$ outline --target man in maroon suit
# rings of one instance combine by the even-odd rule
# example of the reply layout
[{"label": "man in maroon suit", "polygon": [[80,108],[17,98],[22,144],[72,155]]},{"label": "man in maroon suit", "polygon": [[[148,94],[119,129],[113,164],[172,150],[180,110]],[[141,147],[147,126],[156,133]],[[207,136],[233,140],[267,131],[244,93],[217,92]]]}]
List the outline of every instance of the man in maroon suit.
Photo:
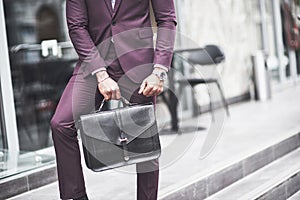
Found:
[{"label": "man in maroon suit", "polygon": [[[176,19],[173,0],[151,0],[155,18],[158,27],[157,32],[156,46],[153,45],[153,34],[151,26],[149,0],[67,0],[66,11],[70,38],[79,56],[79,60],[61,98],[51,122],[52,134],[56,153],[60,195],[62,199],[88,199],[86,193],[80,158],[80,154],[75,123],[79,116],[90,112],[104,99],[119,99],[121,95],[133,102],[142,103],[151,101],[155,103],[155,96],[162,92],[166,73],[171,64],[175,34]],[[158,178],[159,174],[158,159],[137,164],[137,200],[157,200]]]}]

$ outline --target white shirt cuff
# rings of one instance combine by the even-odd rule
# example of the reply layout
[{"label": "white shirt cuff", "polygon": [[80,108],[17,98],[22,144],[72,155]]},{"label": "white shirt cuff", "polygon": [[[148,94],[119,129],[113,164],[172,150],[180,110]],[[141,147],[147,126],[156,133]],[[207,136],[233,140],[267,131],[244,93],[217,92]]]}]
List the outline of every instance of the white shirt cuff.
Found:
[{"label": "white shirt cuff", "polygon": [[95,70],[90,74],[94,75],[98,72],[102,71],[106,71],[106,68],[105,67],[101,67],[101,68]]},{"label": "white shirt cuff", "polygon": [[165,70],[167,73],[169,69],[167,67],[160,64],[156,64],[155,63],[154,68],[159,68]]}]

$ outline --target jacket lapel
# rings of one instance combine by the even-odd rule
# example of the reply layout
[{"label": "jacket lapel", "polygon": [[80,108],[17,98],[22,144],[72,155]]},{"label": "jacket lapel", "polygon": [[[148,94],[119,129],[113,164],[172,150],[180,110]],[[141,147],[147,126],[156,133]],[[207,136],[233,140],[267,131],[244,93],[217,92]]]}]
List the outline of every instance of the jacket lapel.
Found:
[{"label": "jacket lapel", "polygon": [[113,15],[113,11],[111,3],[111,0],[104,0],[108,10],[109,10],[110,14]]}]

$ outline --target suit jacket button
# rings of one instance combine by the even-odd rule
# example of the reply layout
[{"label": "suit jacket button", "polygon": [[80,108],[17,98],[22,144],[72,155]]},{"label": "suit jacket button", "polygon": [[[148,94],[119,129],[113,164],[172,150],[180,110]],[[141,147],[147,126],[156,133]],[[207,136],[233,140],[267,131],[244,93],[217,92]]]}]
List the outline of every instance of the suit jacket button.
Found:
[{"label": "suit jacket button", "polygon": [[116,21],[114,20],[110,23],[114,26],[116,25]]}]

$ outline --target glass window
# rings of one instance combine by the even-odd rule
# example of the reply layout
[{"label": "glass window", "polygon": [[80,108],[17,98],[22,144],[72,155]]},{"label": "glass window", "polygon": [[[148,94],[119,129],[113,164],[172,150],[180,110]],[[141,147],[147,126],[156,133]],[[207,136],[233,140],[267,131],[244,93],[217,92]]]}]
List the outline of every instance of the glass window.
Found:
[{"label": "glass window", "polygon": [[[5,148],[6,150],[6,143],[4,135],[4,132],[2,119],[2,115],[0,115],[0,159],[2,159],[4,151]],[[0,99],[0,103],[2,103],[1,101]]]},{"label": "glass window", "polygon": [[[2,119],[3,119],[1,114],[0,117],[0,158],[2,154],[4,149],[5,149],[6,146],[5,143],[4,131]],[[0,103],[1,107],[0,105],[0,110],[3,111],[2,106],[1,95],[0,97]]]},{"label": "glass window", "polygon": [[[0,120],[0,175],[3,170],[4,170],[2,166],[3,166],[5,160],[4,155],[5,157],[5,140],[2,127],[3,127],[3,125],[1,119]],[[1,174],[0,176],[1,178]]]},{"label": "glass window", "polygon": [[[50,125],[50,120],[53,115],[62,92],[73,71],[77,59],[77,55],[68,39],[65,21],[65,1],[57,0],[4,0],[4,9],[9,57],[14,99],[15,110],[18,133],[16,136],[12,134],[7,137],[6,133],[10,134],[9,130],[3,131],[3,118],[0,114],[0,179],[54,162],[55,158],[52,143]],[[19,141],[20,152],[15,152],[10,149],[9,142],[11,137]],[[0,108],[0,113],[4,110]],[[5,99],[5,93],[2,98]]]},{"label": "glass window", "polygon": [[1,176],[1,172],[4,171],[4,166],[3,168],[5,161],[5,152],[7,151],[7,147],[6,138],[4,134],[5,133],[3,119],[4,119],[3,114],[3,105],[1,91],[1,83],[0,85],[0,178]]},{"label": "glass window", "polygon": [[[52,146],[52,142],[50,134],[50,120],[54,112],[61,94],[68,80],[72,73],[77,57],[70,45],[66,42],[67,34],[64,23],[64,17],[63,1],[59,0],[53,0],[47,1],[35,0],[33,4],[33,0],[6,0],[4,3],[8,43],[15,103],[18,131],[21,151],[33,151]],[[44,46],[48,55],[41,53]],[[55,49],[58,49],[58,53],[55,53]],[[43,42],[46,46],[41,45]]]},{"label": "glass window", "polygon": [[[4,148],[4,138],[3,140],[4,137],[2,129],[2,123],[0,120],[0,150],[2,153],[2,151]],[[1,157],[1,153],[0,152],[0,154]]]}]

